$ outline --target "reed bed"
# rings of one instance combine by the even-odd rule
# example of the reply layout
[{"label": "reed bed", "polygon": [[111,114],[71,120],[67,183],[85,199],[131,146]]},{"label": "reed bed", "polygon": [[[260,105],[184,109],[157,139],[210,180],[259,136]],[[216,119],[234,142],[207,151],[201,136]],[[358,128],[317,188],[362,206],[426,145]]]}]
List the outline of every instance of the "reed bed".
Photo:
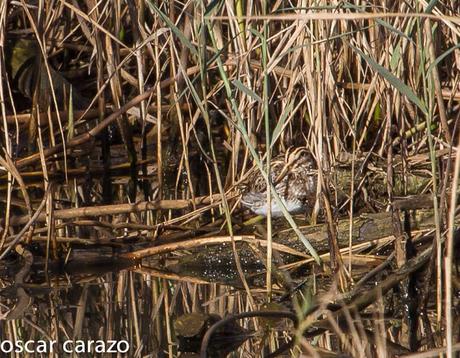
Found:
[{"label": "reed bed", "polygon": [[[230,329],[240,347],[233,356],[247,357],[292,356],[333,357],[458,356],[460,349],[460,293],[457,189],[460,166],[458,151],[460,104],[460,5],[456,0],[424,1],[188,1],[127,0],[102,2],[54,0],[33,2],[19,1],[0,2],[0,99],[1,121],[0,181],[1,235],[1,341],[79,341],[128,342],[129,352],[119,346],[118,357],[181,357],[177,335],[204,336],[181,329],[193,325],[180,319],[194,312],[194,323],[204,319],[203,327],[230,315],[240,319]],[[252,171],[260,171],[267,180],[271,158],[293,146],[305,146],[318,163],[318,201],[307,218],[286,215],[282,222],[269,216],[258,223],[246,222],[252,216],[239,205],[240,186]],[[390,231],[362,243],[353,240],[365,213],[382,213]],[[211,278],[204,273],[222,265],[220,253],[208,247],[230,247],[226,255],[231,267]],[[185,256],[207,262],[214,256],[219,260],[205,264],[199,275],[190,268],[183,270]],[[430,211],[430,225],[407,226],[422,209]],[[225,348],[202,348],[201,356],[226,356]],[[84,346],[74,356],[112,356]],[[331,174],[346,161],[349,169],[345,182]],[[65,356],[62,350],[35,351],[27,356]],[[257,269],[245,266],[246,252],[259,258]],[[291,237],[299,246],[279,243],[276,237]],[[283,263],[287,254],[297,258]],[[348,199],[340,202],[340,190]]]}]

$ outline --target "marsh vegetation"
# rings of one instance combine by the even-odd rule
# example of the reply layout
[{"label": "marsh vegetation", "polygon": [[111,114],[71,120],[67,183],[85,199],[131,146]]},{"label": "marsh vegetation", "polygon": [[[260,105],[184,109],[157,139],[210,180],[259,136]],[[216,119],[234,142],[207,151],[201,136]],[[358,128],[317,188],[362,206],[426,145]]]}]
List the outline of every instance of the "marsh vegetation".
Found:
[{"label": "marsh vegetation", "polygon": [[[33,341],[31,356],[111,356],[108,350],[112,342],[120,357],[223,356],[255,357],[294,356],[331,357],[458,356],[460,349],[460,291],[457,187],[460,168],[459,142],[460,92],[460,5],[456,0],[434,1],[191,1],[128,0],[122,1],[4,1],[0,2],[0,209],[1,329],[2,353]],[[300,148],[308,153],[309,169],[294,175],[311,176],[300,213],[289,213],[280,203],[276,186],[294,176],[289,156]],[[260,218],[240,202],[243,192],[257,180],[264,185],[263,195],[250,195],[276,205],[276,212]],[[45,342],[57,342],[54,351]]]}]

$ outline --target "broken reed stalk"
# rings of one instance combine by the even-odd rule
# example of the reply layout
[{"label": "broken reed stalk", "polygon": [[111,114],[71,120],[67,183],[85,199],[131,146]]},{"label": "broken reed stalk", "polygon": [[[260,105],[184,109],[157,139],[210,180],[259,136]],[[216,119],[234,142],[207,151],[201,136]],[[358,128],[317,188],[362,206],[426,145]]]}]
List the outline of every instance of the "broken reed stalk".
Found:
[{"label": "broken reed stalk", "polygon": [[[195,206],[214,204],[218,206],[222,197],[219,193],[214,195],[208,196],[197,197],[193,199],[159,200],[155,201],[145,201],[132,204],[117,204],[96,206],[75,208],[56,210],[53,211],[53,219],[71,219],[79,217],[89,217],[110,215],[134,213],[152,210],[170,210],[191,209]],[[26,224],[30,219],[29,215],[10,218],[10,225],[16,226]],[[46,219],[46,213],[41,213],[36,217],[35,221],[40,222],[44,222]],[[235,197],[235,194],[230,194],[226,197],[230,199]]]}]

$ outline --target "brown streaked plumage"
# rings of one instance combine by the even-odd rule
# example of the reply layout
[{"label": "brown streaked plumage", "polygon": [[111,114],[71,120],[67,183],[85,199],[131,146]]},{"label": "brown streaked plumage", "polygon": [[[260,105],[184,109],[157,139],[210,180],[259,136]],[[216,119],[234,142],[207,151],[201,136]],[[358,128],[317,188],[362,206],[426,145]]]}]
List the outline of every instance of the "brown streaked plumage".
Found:
[{"label": "brown streaked plumage", "polygon": [[[286,152],[274,158],[271,162],[271,179],[277,193],[290,213],[298,213],[306,210],[314,205],[316,195],[317,175],[316,161],[308,150],[302,146],[298,148],[289,148]],[[266,182],[260,172],[256,170],[248,179],[244,186],[242,198],[242,204],[257,214],[266,216],[268,211]],[[271,207],[273,217],[282,216],[281,208],[277,205],[276,201],[272,198]]]}]

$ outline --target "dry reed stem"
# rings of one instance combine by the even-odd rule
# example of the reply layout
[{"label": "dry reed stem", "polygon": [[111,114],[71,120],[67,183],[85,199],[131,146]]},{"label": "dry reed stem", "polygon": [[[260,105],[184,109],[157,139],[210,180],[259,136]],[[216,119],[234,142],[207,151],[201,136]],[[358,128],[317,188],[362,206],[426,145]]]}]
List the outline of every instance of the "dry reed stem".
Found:
[{"label": "dry reed stem", "polygon": [[[218,231],[222,221],[217,208],[224,191],[216,195],[216,176],[221,175],[226,190],[245,178],[251,160],[235,122],[235,114],[224,94],[222,81],[217,76],[216,55],[222,60],[229,81],[237,80],[259,96],[263,92],[264,75],[261,60],[263,21],[269,26],[266,40],[270,129],[275,128],[284,113],[288,112],[276,141],[270,145],[274,153],[293,145],[305,145],[313,152],[321,167],[334,166],[341,152],[367,153],[367,160],[372,162],[378,156],[388,159],[388,147],[394,148],[387,166],[399,166],[408,178],[414,168],[429,167],[431,153],[442,171],[424,171],[441,183],[437,192],[427,194],[439,196],[440,226],[454,213],[454,205],[447,210],[447,197],[456,187],[449,159],[458,155],[448,133],[456,136],[460,58],[457,46],[460,33],[457,1],[430,2],[432,14],[425,14],[429,2],[364,2],[358,7],[353,3],[300,1],[271,3],[266,16],[257,2],[236,11],[232,2],[220,3],[204,18],[205,10],[192,3],[154,2],[176,28],[176,30],[142,1],[112,2],[61,2],[40,2],[34,8],[23,2],[0,2],[0,94],[3,158],[11,158],[12,163],[0,163],[8,173],[1,176],[0,190],[4,196],[6,221],[14,223],[2,236],[4,240],[16,236],[31,215],[25,215],[41,197],[40,188],[45,188],[52,180],[56,185],[46,205],[50,215],[38,215],[35,234],[30,238],[46,239],[65,250],[64,242],[85,240],[84,229],[91,228],[91,220],[74,220],[79,216],[104,216],[98,226],[107,230],[123,230],[127,237],[139,230],[145,230],[151,238],[162,234],[159,228],[168,227],[173,234],[185,232],[169,226],[176,222],[200,230],[204,212],[209,211]],[[91,335],[82,317],[83,304],[105,320],[105,338],[132,337],[139,354],[158,354],[160,347],[173,356],[172,331],[169,315],[182,310],[188,312],[199,308],[222,313],[247,311],[251,299],[257,304],[260,297],[252,290],[245,295],[220,285],[197,286],[198,281],[176,286],[167,284],[168,275],[156,277],[153,271],[142,276],[122,273],[100,279],[102,306],[93,305],[80,292],[81,308],[66,328],[60,323],[62,308],[57,303],[63,293],[51,297],[47,309],[38,310],[35,322],[24,319],[4,327],[7,338],[17,338],[20,330],[52,339],[70,332],[70,336]],[[134,141],[140,166],[155,157],[160,191],[138,204],[127,204],[126,194],[120,184],[112,205],[100,206],[101,184],[100,171],[88,169],[91,185],[77,177],[86,171],[84,164],[86,153],[71,158],[63,147],[84,149],[106,130],[129,113],[128,108],[140,108],[134,134],[124,136],[123,145]],[[68,110],[57,109],[56,103],[44,108],[20,103],[14,78],[6,77],[4,49],[9,46],[6,39],[37,38],[42,46],[38,55],[45,59],[43,72],[63,68],[66,75],[76,71],[75,84],[81,79],[93,98],[88,111],[73,111],[74,124],[82,135],[75,137]],[[206,177],[207,192],[197,194],[193,178],[192,147],[202,110],[197,102],[222,112],[224,124],[210,122],[217,151],[228,163],[228,169],[219,174],[208,161],[202,175]],[[231,96],[236,102],[252,143],[262,152],[267,151],[264,118],[265,104],[233,86]],[[330,332],[336,334],[350,353],[371,353],[365,345],[370,342],[376,345],[377,356],[390,355],[385,336],[372,341],[358,321],[352,335],[345,337],[338,326],[317,341],[332,350],[334,340]],[[434,356],[447,350],[433,336],[442,335],[444,317],[429,314],[440,310],[442,301],[438,299],[435,310],[430,305],[420,309],[430,324],[423,326],[419,356]],[[357,48],[406,84],[429,109],[431,114],[433,149],[428,147],[426,115],[352,49]],[[185,175],[179,170],[174,178],[164,178],[168,137],[175,126],[179,128],[177,149]],[[446,256],[440,249],[446,233],[439,231],[437,277],[446,272],[455,281],[450,251],[445,269],[439,264]],[[38,144],[25,159],[16,155],[16,143],[22,147],[25,124],[31,124],[27,145]],[[145,211],[140,223],[115,222],[117,214]],[[219,51],[198,30],[209,18]],[[425,80],[430,75],[428,67],[443,53],[447,56],[435,65],[434,91]],[[378,330],[400,344],[401,336],[392,336],[391,323],[382,321]],[[360,261],[374,263],[373,257],[361,255],[367,246],[352,248]],[[156,122],[145,136],[147,112],[156,112]],[[436,26],[436,42],[428,41],[430,26]],[[84,202],[82,195],[89,187],[94,202]],[[165,196],[164,188],[170,180],[174,183],[171,196]],[[190,209],[188,213],[168,214],[167,209]],[[158,348],[145,338],[158,337]],[[151,151],[141,159],[141,145]],[[29,175],[33,175],[39,183],[28,184]],[[334,230],[334,216],[329,214],[329,226]],[[217,243],[223,236],[216,231],[213,237]],[[255,354],[254,347],[247,343],[244,348]],[[367,190],[363,180],[355,189]],[[452,341],[451,352],[458,350],[458,344]],[[169,246],[161,249],[170,252],[179,247]],[[119,167],[109,164],[105,168],[111,171]],[[56,88],[49,95],[56,102]],[[309,352],[314,355],[317,348],[310,345]],[[135,300],[137,292],[146,300]],[[62,180],[56,173],[64,173],[66,181]],[[197,99],[192,96],[193,89],[199,93]],[[214,138],[218,131],[226,134]],[[76,58],[67,59],[67,52]]]}]

